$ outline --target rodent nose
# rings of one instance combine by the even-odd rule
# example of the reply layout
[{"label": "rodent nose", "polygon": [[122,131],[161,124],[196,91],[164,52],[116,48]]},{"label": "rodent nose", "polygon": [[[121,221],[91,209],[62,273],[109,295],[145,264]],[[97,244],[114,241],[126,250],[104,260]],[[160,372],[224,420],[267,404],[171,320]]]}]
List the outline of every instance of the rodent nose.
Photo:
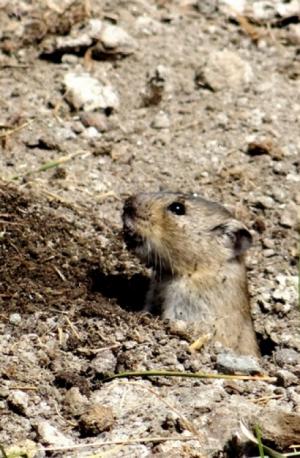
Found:
[{"label": "rodent nose", "polygon": [[126,217],[134,218],[136,215],[137,209],[136,204],[136,200],[134,196],[130,196],[132,197],[127,198],[124,204],[123,211],[123,216],[128,216]]}]

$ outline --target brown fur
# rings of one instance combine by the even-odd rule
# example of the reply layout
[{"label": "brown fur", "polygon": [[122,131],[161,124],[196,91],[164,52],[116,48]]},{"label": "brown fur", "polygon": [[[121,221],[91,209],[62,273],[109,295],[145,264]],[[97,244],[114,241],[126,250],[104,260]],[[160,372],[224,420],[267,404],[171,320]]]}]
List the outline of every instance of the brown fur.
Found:
[{"label": "brown fur", "polygon": [[123,215],[124,229],[124,237],[129,249],[133,250],[141,260],[154,269],[152,284],[148,293],[146,310],[159,309],[162,317],[174,320],[182,320],[193,323],[205,323],[215,334],[215,339],[238,353],[259,355],[258,348],[251,318],[244,258],[244,253],[251,244],[251,236],[245,226],[234,218],[229,211],[222,206],[194,195],[187,195],[176,193],[142,193],[130,198],[125,202]]}]

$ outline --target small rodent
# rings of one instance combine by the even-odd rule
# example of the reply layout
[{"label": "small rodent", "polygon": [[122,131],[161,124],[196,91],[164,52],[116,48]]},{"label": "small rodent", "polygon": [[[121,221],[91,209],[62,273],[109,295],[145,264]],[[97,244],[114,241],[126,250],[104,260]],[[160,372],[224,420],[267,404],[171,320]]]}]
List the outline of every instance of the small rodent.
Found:
[{"label": "small rodent", "polygon": [[251,317],[244,253],[252,245],[252,237],[248,229],[223,206],[194,194],[189,195],[169,192],[142,193],[129,197],[125,202],[123,212],[123,231],[125,243],[147,266],[151,266],[154,271],[150,289],[147,294],[146,311],[159,310],[163,318],[174,320],[182,320],[193,323],[200,322],[204,323],[214,330],[216,340],[240,354],[260,355]]}]

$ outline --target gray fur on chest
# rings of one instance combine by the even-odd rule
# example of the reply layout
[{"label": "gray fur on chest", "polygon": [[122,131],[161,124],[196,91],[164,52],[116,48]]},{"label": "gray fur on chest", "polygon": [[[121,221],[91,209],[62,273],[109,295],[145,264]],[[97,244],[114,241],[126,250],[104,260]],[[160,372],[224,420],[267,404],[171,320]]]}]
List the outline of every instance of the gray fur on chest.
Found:
[{"label": "gray fur on chest", "polygon": [[203,321],[210,321],[213,317],[214,314],[211,305],[205,295],[199,293],[194,285],[190,284],[185,278],[179,278],[181,279],[164,280],[160,282],[154,279],[153,280],[146,299],[146,311],[158,311],[163,318],[173,320],[181,320],[189,322],[198,320]]}]

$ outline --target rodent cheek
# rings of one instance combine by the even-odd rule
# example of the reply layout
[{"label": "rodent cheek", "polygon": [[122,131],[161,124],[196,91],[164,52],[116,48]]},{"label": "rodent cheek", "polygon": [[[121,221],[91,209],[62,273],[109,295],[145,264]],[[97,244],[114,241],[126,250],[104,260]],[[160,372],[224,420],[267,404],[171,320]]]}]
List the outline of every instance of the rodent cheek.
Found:
[{"label": "rodent cheek", "polygon": [[218,257],[221,263],[222,261],[225,262],[226,262],[233,258],[234,256],[233,250],[229,247],[224,246],[224,244],[220,243],[219,246],[218,253]]}]

